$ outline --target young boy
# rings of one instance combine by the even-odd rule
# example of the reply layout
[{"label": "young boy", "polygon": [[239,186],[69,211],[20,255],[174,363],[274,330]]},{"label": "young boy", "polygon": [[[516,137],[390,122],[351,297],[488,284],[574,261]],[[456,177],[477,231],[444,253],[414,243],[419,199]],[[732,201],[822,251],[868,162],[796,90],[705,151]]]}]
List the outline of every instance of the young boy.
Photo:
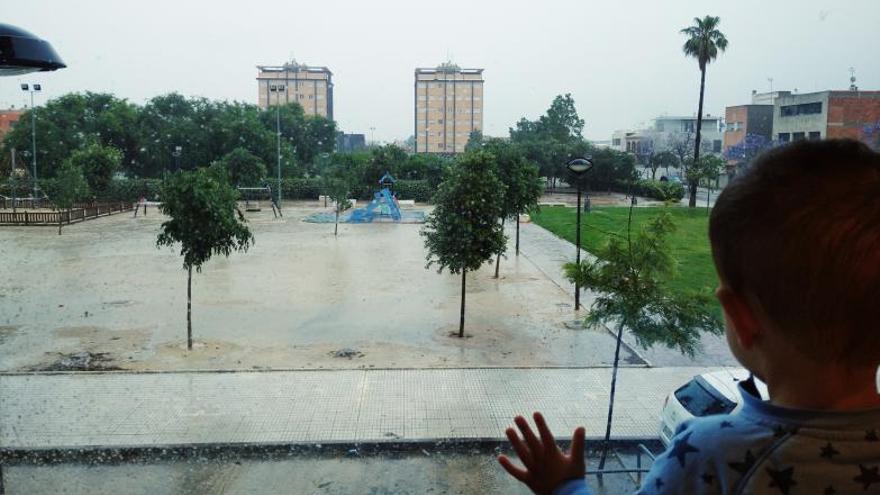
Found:
[{"label": "young boy", "polygon": [[[772,150],[759,158],[748,173],[731,183],[720,195],[710,217],[709,235],[720,284],[716,292],[724,313],[728,343],[735,358],[768,386],[769,402],[761,401],[750,381],[740,385],[744,403],[738,414],[703,417],[681,424],[667,451],[658,457],[638,493],[653,494],[755,493],[804,494],[880,493],[880,398],[877,373],[880,362],[880,155],[850,139],[798,143]],[[535,436],[524,417],[515,418],[522,438],[510,427],[506,433],[525,468],[516,467],[507,456],[498,458],[505,470],[540,494],[589,494],[584,478],[584,428],[575,430],[571,455],[561,454],[540,413],[534,414],[539,433]]]}]

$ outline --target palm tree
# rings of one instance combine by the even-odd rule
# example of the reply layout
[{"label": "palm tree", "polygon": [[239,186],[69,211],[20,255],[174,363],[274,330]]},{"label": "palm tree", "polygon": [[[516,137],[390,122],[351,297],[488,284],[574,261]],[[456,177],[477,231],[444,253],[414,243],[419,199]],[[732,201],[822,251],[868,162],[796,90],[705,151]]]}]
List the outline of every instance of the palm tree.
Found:
[{"label": "palm tree", "polygon": [[[706,66],[713,60],[717,58],[719,51],[723,51],[727,48],[728,42],[724,34],[717,29],[721,18],[706,15],[703,19],[694,18],[694,25],[684,28],[679,32],[689,37],[683,46],[684,55],[697,59],[701,73],[700,93],[696,129],[693,163],[697,163],[699,159],[699,153],[701,141],[701,127],[702,123]],[[697,179],[689,178],[689,207],[696,207]]]}]

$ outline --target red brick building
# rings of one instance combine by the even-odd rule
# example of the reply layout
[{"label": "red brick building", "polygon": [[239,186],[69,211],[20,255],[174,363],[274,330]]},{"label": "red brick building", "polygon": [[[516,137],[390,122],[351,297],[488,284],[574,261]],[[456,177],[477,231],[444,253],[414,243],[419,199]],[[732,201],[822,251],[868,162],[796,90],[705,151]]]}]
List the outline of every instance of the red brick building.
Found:
[{"label": "red brick building", "polygon": [[862,140],[877,147],[880,122],[880,91],[845,90],[847,91],[827,91],[803,94],[792,94],[781,96],[774,102],[773,129],[773,138],[781,142],[788,142],[807,139],[846,138]]},{"label": "red brick building", "polygon": [[773,122],[773,105],[759,104],[748,104],[744,105],[726,107],[725,114],[725,125],[723,137],[723,148],[726,152],[731,148],[738,146],[745,140],[747,135],[758,136],[768,141],[772,140]]},{"label": "red brick building", "polygon": [[12,126],[21,116],[24,112],[24,110],[12,109],[7,110],[0,110],[0,143],[7,133],[11,130]]}]

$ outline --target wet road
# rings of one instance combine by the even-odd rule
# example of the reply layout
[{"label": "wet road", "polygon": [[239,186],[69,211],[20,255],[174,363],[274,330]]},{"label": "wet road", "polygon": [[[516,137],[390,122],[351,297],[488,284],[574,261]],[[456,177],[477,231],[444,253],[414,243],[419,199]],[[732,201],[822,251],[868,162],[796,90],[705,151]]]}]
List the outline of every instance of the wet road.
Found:
[{"label": "wet road", "polygon": [[[450,338],[458,323],[460,277],[425,269],[425,253],[419,225],[376,224],[340,225],[339,237],[332,236],[332,225],[302,223],[302,217],[320,210],[316,203],[285,208],[285,219],[273,219],[270,211],[248,215],[257,242],[248,252],[211,260],[193,278],[193,321],[196,349],[185,351],[186,276],[176,251],[154,247],[162,217],[153,209],[145,216],[118,215],[66,227],[61,237],[51,228],[0,228],[0,280],[9,281],[0,287],[0,368],[8,370],[44,367],[73,352],[106,353],[107,365],[127,369],[277,369],[449,367],[593,366],[608,364],[613,353],[613,340],[600,330],[574,330],[565,325],[571,321],[570,297],[528,259],[512,257],[503,261],[501,280],[493,279],[491,265],[468,276],[467,339]],[[357,351],[351,358],[332,358],[333,351],[350,348]],[[624,355],[624,362],[639,362],[633,355]]]}]

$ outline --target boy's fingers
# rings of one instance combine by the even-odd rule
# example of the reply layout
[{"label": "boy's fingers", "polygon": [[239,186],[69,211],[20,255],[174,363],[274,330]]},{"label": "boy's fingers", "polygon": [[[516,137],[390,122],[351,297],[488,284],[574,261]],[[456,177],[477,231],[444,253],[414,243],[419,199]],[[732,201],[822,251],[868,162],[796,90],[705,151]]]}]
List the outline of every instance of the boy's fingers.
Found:
[{"label": "boy's fingers", "polygon": [[526,483],[528,476],[528,471],[518,467],[514,465],[512,461],[508,457],[504,455],[499,455],[498,460],[502,467],[512,476],[522,482]]},{"label": "boy's fingers", "polygon": [[525,440],[529,447],[530,451],[537,454],[541,451],[541,443],[531,429],[526,419],[522,416],[518,416],[514,419],[516,424],[522,433]]},{"label": "boy's fingers", "polygon": [[585,427],[578,427],[575,431],[572,439],[570,455],[575,465],[581,466],[585,465],[584,455],[585,437]]},{"label": "boy's fingers", "polygon": [[556,445],[555,440],[541,413],[535,412],[533,415],[534,419],[544,445],[544,449],[548,452],[558,452],[559,450]]},{"label": "boy's fingers", "polygon": [[528,448],[519,437],[513,428],[507,428],[505,432],[520,460],[527,468],[532,466],[532,459]]}]

